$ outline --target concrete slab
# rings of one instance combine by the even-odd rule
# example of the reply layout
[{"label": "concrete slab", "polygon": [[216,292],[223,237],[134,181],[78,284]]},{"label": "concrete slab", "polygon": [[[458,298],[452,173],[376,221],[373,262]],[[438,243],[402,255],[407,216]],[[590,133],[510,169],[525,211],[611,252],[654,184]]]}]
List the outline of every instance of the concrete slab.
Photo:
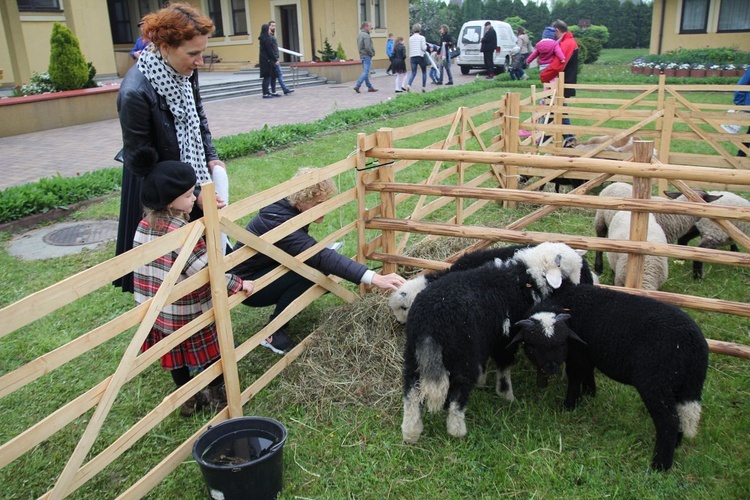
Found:
[{"label": "concrete slab", "polygon": [[103,244],[116,238],[118,221],[105,221],[82,221],[59,223],[24,233],[14,238],[8,246],[8,253],[24,260],[35,260],[55,258],[79,253],[85,249],[94,249]]}]

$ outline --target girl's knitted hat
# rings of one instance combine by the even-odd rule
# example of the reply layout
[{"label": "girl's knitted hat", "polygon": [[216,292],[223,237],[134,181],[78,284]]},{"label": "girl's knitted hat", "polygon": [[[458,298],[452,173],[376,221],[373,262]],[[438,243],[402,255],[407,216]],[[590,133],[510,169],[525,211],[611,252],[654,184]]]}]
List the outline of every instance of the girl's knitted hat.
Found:
[{"label": "girl's knitted hat", "polygon": [[131,169],[138,175],[144,175],[141,191],[141,202],[144,207],[154,210],[162,210],[179,197],[195,186],[196,182],[196,175],[192,166],[179,161],[168,161],[156,162],[158,154],[152,147],[138,149],[133,156]]},{"label": "girl's knitted hat", "polygon": [[555,39],[555,30],[556,29],[551,26],[547,26],[543,31],[542,38],[547,39]]}]

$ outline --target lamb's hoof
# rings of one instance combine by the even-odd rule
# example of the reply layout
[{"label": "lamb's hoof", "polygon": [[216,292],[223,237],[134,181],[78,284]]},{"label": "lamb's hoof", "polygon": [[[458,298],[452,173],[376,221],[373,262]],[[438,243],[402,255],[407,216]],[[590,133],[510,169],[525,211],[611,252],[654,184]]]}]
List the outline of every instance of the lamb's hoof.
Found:
[{"label": "lamb's hoof", "polygon": [[409,444],[416,444],[421,434],[421,430],[415,430],[407,431],[402,428],[402,438],[404,443]]},{"label": "lamb's hoof", "polygon": [[457,403],[451,401],[448,411],[446,425],[448,434],[455,437],[464,437],[467,433],[465,418],[465,411],[460,409]]}]

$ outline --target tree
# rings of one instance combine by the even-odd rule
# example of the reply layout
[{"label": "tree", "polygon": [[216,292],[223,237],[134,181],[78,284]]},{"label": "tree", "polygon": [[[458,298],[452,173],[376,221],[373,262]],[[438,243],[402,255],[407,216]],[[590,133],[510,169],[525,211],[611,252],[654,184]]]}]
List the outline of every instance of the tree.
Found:
[{"label": "tree", "polygon": [[483,8],[483,19],[495,20],[499,20],[503,19],[500,9],[500,6],[497,0],[487,0]]},{"label": "tree", "polygon": [[89,78],[89,69],[80,48],[79,42],[67,26],[55,21],[50,41],[51,46],[50,61],[48,71],[52,82],[58,90],[73,90],[83,88]]},{"label": "tree", "polygon": [[321,62],[330,62],[334,61],[337,57],[337,52],[338,51],[334,50],[327,37],[324,40],[324,46],[322,50],[318,50],[318,53],[321,54]]},{"label": "tree", "polygon": [[483,15],[483,5],[481,0],[465,0],[462,6],[463,19],[466,21],[473,20],[481,20]]}]

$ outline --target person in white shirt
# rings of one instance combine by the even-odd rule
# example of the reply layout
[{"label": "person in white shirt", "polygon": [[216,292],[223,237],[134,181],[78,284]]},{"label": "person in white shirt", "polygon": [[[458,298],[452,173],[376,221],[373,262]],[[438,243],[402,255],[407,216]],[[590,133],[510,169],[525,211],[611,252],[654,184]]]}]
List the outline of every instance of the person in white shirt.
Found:
[{"label": "person in white shirt", "polygon": [[422,28],[421,24],[417,23],[413,25],[412,30],[413,34],[409,39],[409,52],[411,67],[411,74],[407,88],[407,92],[410,91],[412,83],[416,76],[417,67],[420,67],[422,71],[422,92],[426,91],[427,72],[426,69],[425,56],[427,45],[425,37],[420,34]]}]

